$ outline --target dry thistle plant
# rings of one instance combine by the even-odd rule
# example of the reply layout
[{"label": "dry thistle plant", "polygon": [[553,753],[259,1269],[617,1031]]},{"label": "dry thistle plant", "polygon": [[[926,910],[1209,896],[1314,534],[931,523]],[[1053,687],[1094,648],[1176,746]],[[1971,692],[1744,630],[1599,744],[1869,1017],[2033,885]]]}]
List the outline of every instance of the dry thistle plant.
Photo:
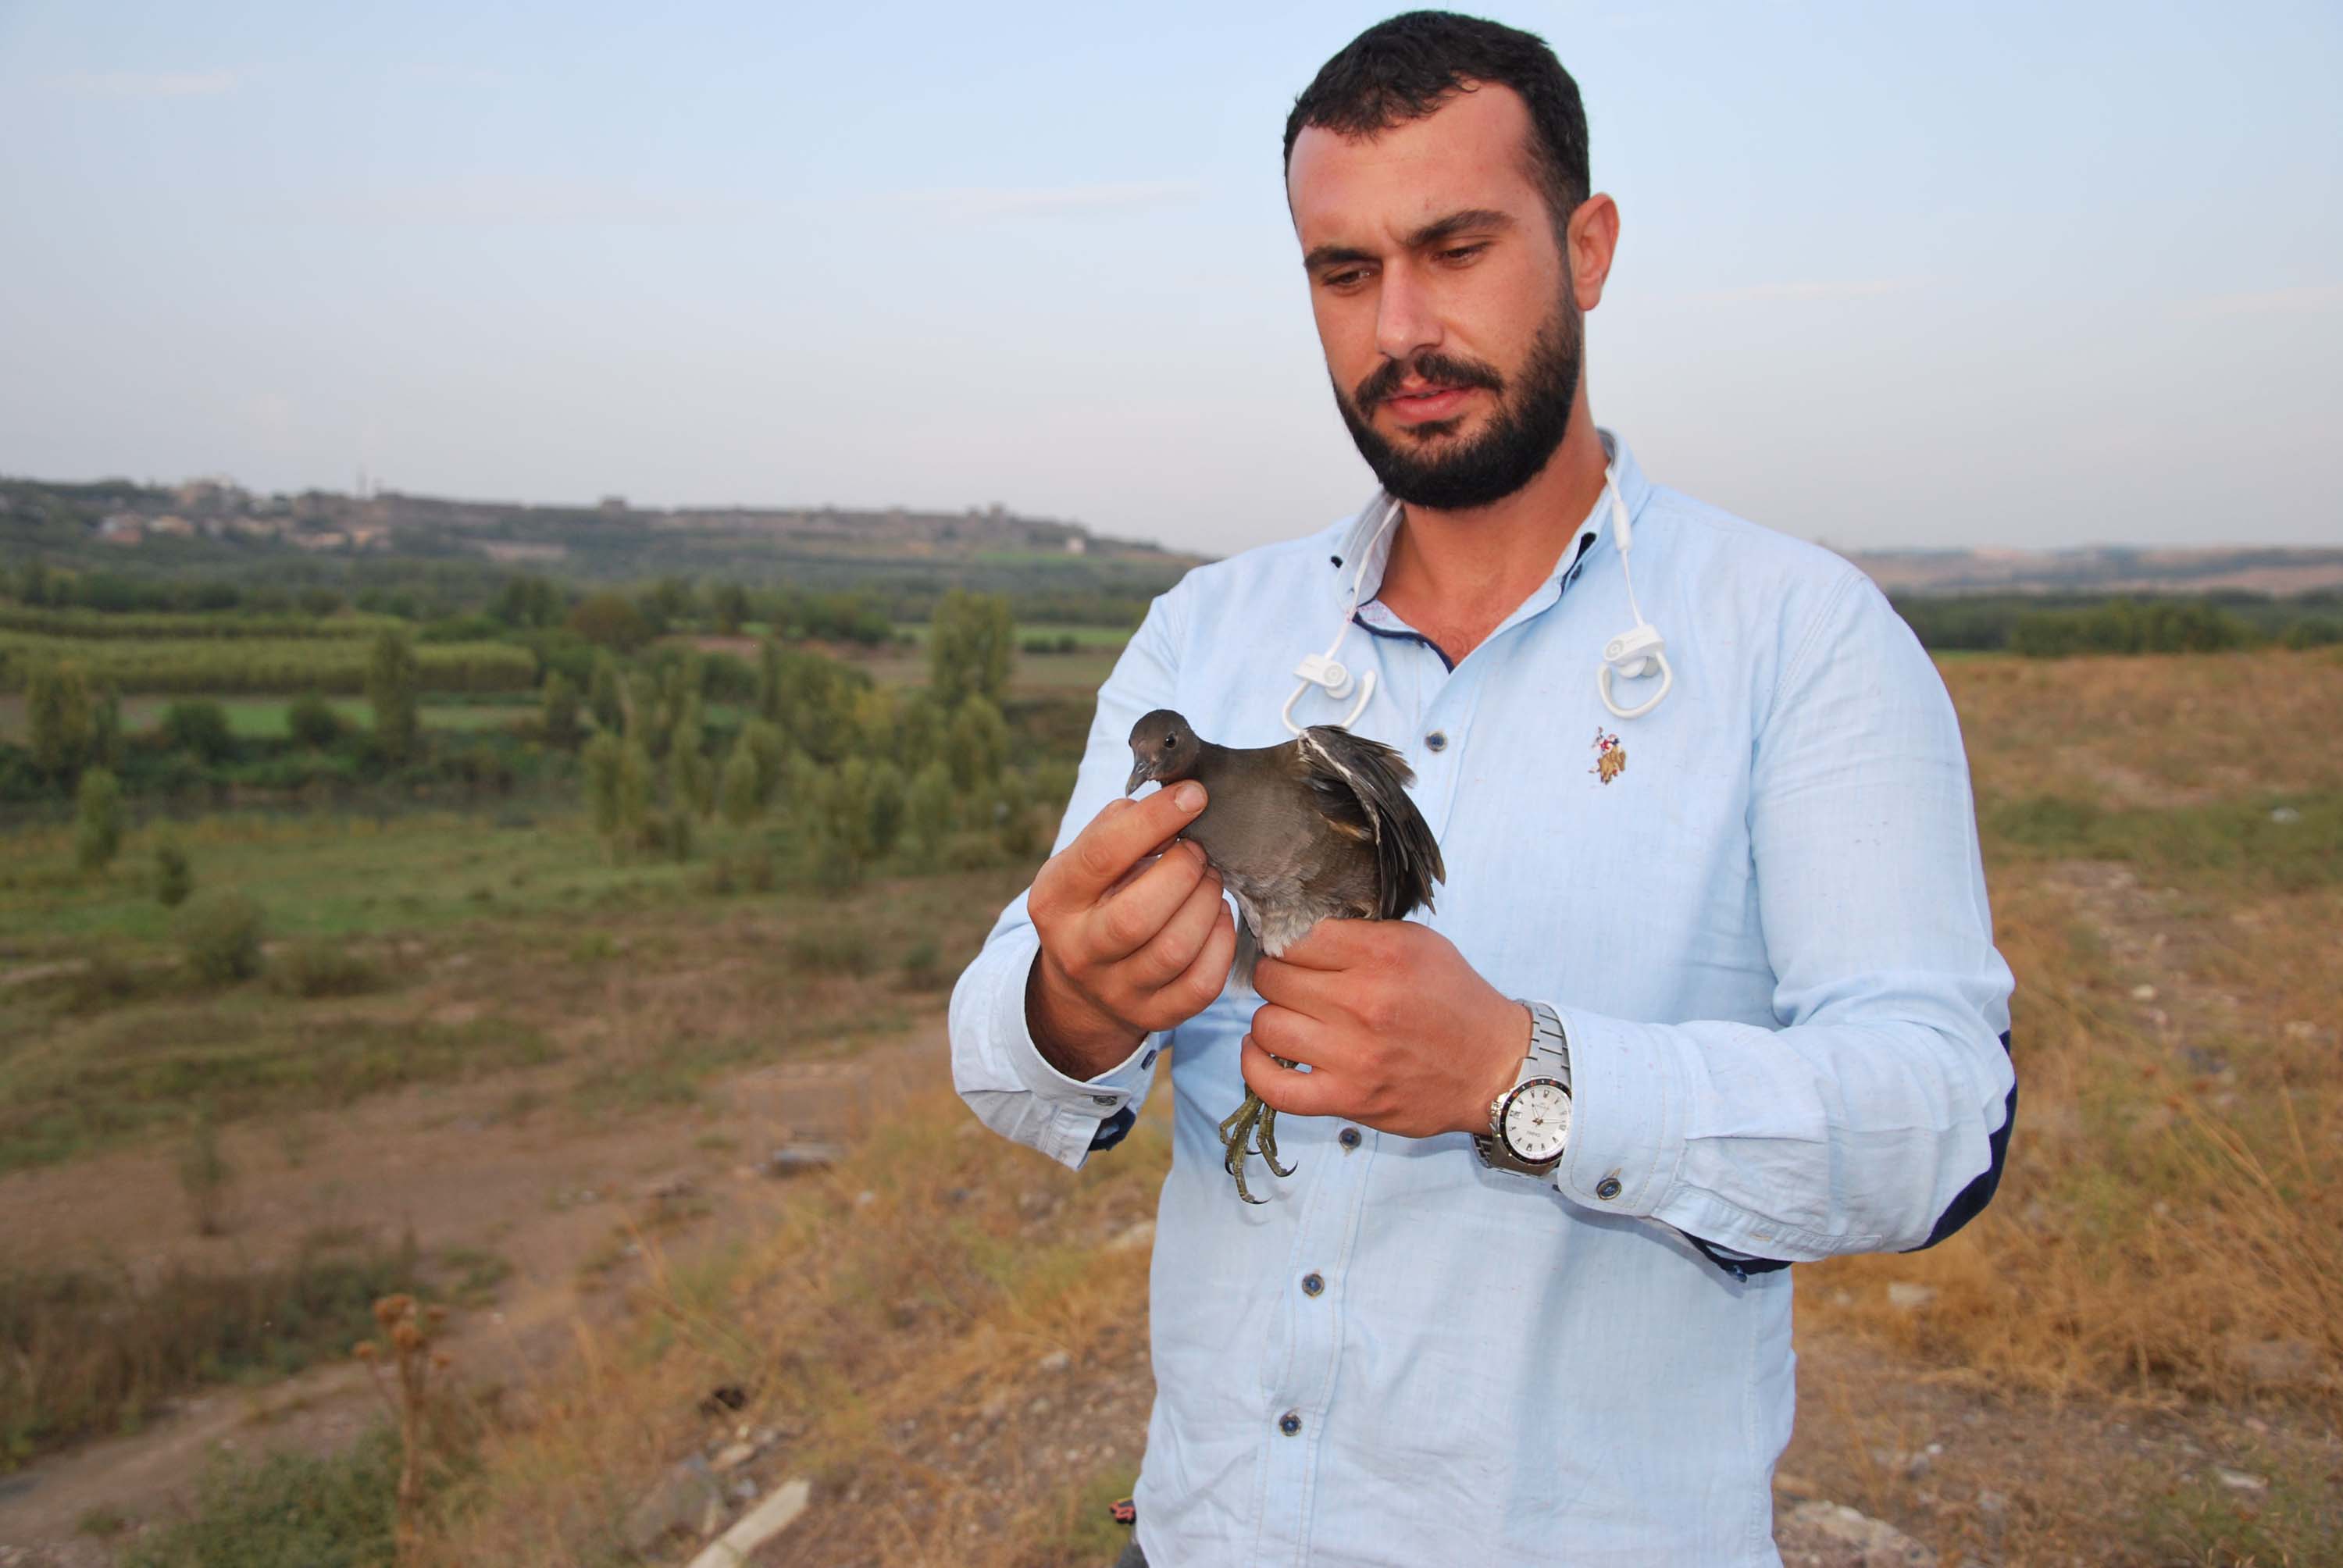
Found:
[{"label": "dry thistle plant", "polygon": [[433,1337],[447,1320],[447,1308],[436,1304],[423,1306],[412,1295],[401,1294],[378,1299],[372,1309],[384,1339],[359,1342],[353,1352],[366,1366],[400,1433],[402,1460],[397,1493],[396,1542],[398,1563],[407,1564],[417,1561],[424,1465],[429,1436],[429,1388],[432,1372],[447,1370],[452,1358],[431,1348]]}]

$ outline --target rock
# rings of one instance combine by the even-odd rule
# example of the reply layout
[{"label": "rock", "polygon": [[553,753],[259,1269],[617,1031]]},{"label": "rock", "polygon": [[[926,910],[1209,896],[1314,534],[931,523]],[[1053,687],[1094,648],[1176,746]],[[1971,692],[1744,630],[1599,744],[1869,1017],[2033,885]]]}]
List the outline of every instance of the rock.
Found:
[{"label": "rock", "polygon": [[1990,1516],[1997,1516],[2006,1512],[2007,1499],[2005,1494],[1987,1489],[1981,1489],[1976,1495],[1976,1507],[1979,1513]]},{"label": "rock", "polygon": [[2298,1020],[2286,1022],[2283,1027],[2283,1034],[2289,1040],[2313,1041],[2319,1038],[2320,1032],[2318,1026],[2313,1021]]},{"label": "rock", "polygon": [[1889,1305],[1900,1311],[1917,1312],[1932,1304],[1938,1293],[1934,1287],[1909,1282],[1893,1282],[1886,1286],[1886,1295]]},{"label": "rock", "polygon": [[741,1568],[759,1549],[788,1529],[805,1511],[810,1500],[810,1483],[797,1478],[783,1484],[739,1520],[720,1537],[690,1561],[689,1568]]},{"label": "rock", "polygon": [[1052,1352],[1041,1357],[1036,1363],[1036,1370],[1045,1373],[1062,1373],[1068,1372],[1073,1363],[1070,1352],[1061,1350]]},{"label": "rock", "polygon": [[825,1141],[801,1141],[786,1144],[773,1151],[766,1164],[767,1173],[776,1177],[785,1177],[833,1165],[845,1157],[846,1151],[841,1144]]},{"label": "rock", "polygon": [[1777,1543],[1785,1563],[1795,1568],[1935,1568],[1937,1560],[1933,1551],[1888,1524],[1839,1503],[1818,1500],[1798,1503],[1777,1527]]},{"label": "rock", "polygon": [[2133,1000],[2143,1002],[2151,1002],[2156,1000],[2158,993],[2155,986],[2144,983],[2134,987],[2130,993]]},{"label": "rock", "polygon": [[2280,1387],[2306,1384],[2316,1381],[2319,1362],[2318,1352],[2309,1342],[2298,1338],[2278,1338],[2259,1341],[2232,1340],[2225,1348],[2224,1358],[2233,1372],[2242,1374],[2249,1384],[2256,1387]]},{"label": "rock", "polygon": [[721,1487],[707,1462],[695,1455],[673,1466],[629,1513],[626,1526],[626,1542],[639,1554],[648,1553],[666,1537],[676,1531],[713,1529],[707,1517],[712,1506],[719,1523],[724,1504]]},{"label": "rock", "polygon": [[758,1451],[754,1444],[745,1442],[735,1442],[719,1450],[712,1458],[711,1463],[715,1471],[721,1473],[733,1471],[749,1462],[756,1457]]},{"label": "rock", "polygon": [[2298,809],[2287,806],[2281,806],[2272,809],[2269,814],[2269,819],[2273,823],[2287,825],[2298,822],[2301,819],[2301,813]]},{"label": "rock", "polygon": [[2270,1483],[2264,1477],[2216,1465],[2214,1473],[2222,1486],[2233,1490],[2254,1493],[2266,1492]]},{"label": "rock", "polygon": [[1111,1252],[1121,1252],[1151,1249],[1156,1231],[1155,1222],[1151,1220],[1138,1222],[1120,1231],[1107,1242],[1105,1250]]}]

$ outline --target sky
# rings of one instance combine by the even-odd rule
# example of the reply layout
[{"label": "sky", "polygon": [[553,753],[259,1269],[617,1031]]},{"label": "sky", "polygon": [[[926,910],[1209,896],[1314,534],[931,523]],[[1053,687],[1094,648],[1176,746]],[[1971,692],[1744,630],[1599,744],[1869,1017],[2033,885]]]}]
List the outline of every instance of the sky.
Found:
[{"label": "sky", "polygon": [[[1215,554],[1312,530],[1358,506],[1373,484],[1334,414],[1282,192],[1282,117],[1321,62],[1388,8],[1356,5],[351,5],[0,0],[0,473],[64,478],[226,474],[257,490],[387,487],[476,498],[1009,508]],[[2315,3],[1885,5],[1741,4],[1503,5],[1484,12],[1546,36],[1586,97],[1595,185],[1621,204],[1623,243],[1586,349],[1592,406],[1653,477],[1769,526],[1847,548],[2343,542],[2343,6]]]}]

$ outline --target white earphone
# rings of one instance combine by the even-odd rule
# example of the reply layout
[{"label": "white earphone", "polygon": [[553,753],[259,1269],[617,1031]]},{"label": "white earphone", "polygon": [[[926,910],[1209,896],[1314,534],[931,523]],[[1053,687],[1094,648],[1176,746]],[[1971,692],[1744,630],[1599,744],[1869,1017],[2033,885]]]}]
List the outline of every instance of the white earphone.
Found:
[{"label": "white earphone", "polygon": [[[1597,691],[1606,709],[1616,719],[1630,719],[1651,713],[1672,690],[1674,678],[1662,634],[1644,618],[1635,597],[1629,561],[1633,542],[1632,522],[1609,467],[1604,472],[1612,520],[1634,626],[1606,643],[1597,672]],[[1281,721],[1292,735],[1302,736],[1305,729],[1294,721],[1292,710],[1305,690],[1315,685],[1336,703],[1358,695],[1342,722],[1344,729],[1353,729],[1373,698],[1377,675],[1371,669],[1354,675],[1338,657],[1356,614],[1365,576],[1378,544],[1403,514],[1402,504],[1386,497],[1384,510],[1373,532],[1359,549],[1346,611],[1337,636],[1325,653],[1306,656],[1293,669],[1298,683],[1281,710]],[[1662,679],[1658,689],[1645,702],[1633,709],[1622,708],[1613,696],[1612,678],[1638,679],[1656,669]]]}]

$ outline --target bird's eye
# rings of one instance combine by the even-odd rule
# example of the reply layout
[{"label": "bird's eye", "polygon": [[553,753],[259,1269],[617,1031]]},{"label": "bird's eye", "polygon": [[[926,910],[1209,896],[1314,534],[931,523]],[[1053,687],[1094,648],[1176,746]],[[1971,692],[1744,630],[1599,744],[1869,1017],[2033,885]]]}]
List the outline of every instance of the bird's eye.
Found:
[{"label": "bird's eye", "polygon": [[1174,749],[1176,743],[1176,737],[1167,736],[1163,741],[1163,747],[1165,750]]}]

